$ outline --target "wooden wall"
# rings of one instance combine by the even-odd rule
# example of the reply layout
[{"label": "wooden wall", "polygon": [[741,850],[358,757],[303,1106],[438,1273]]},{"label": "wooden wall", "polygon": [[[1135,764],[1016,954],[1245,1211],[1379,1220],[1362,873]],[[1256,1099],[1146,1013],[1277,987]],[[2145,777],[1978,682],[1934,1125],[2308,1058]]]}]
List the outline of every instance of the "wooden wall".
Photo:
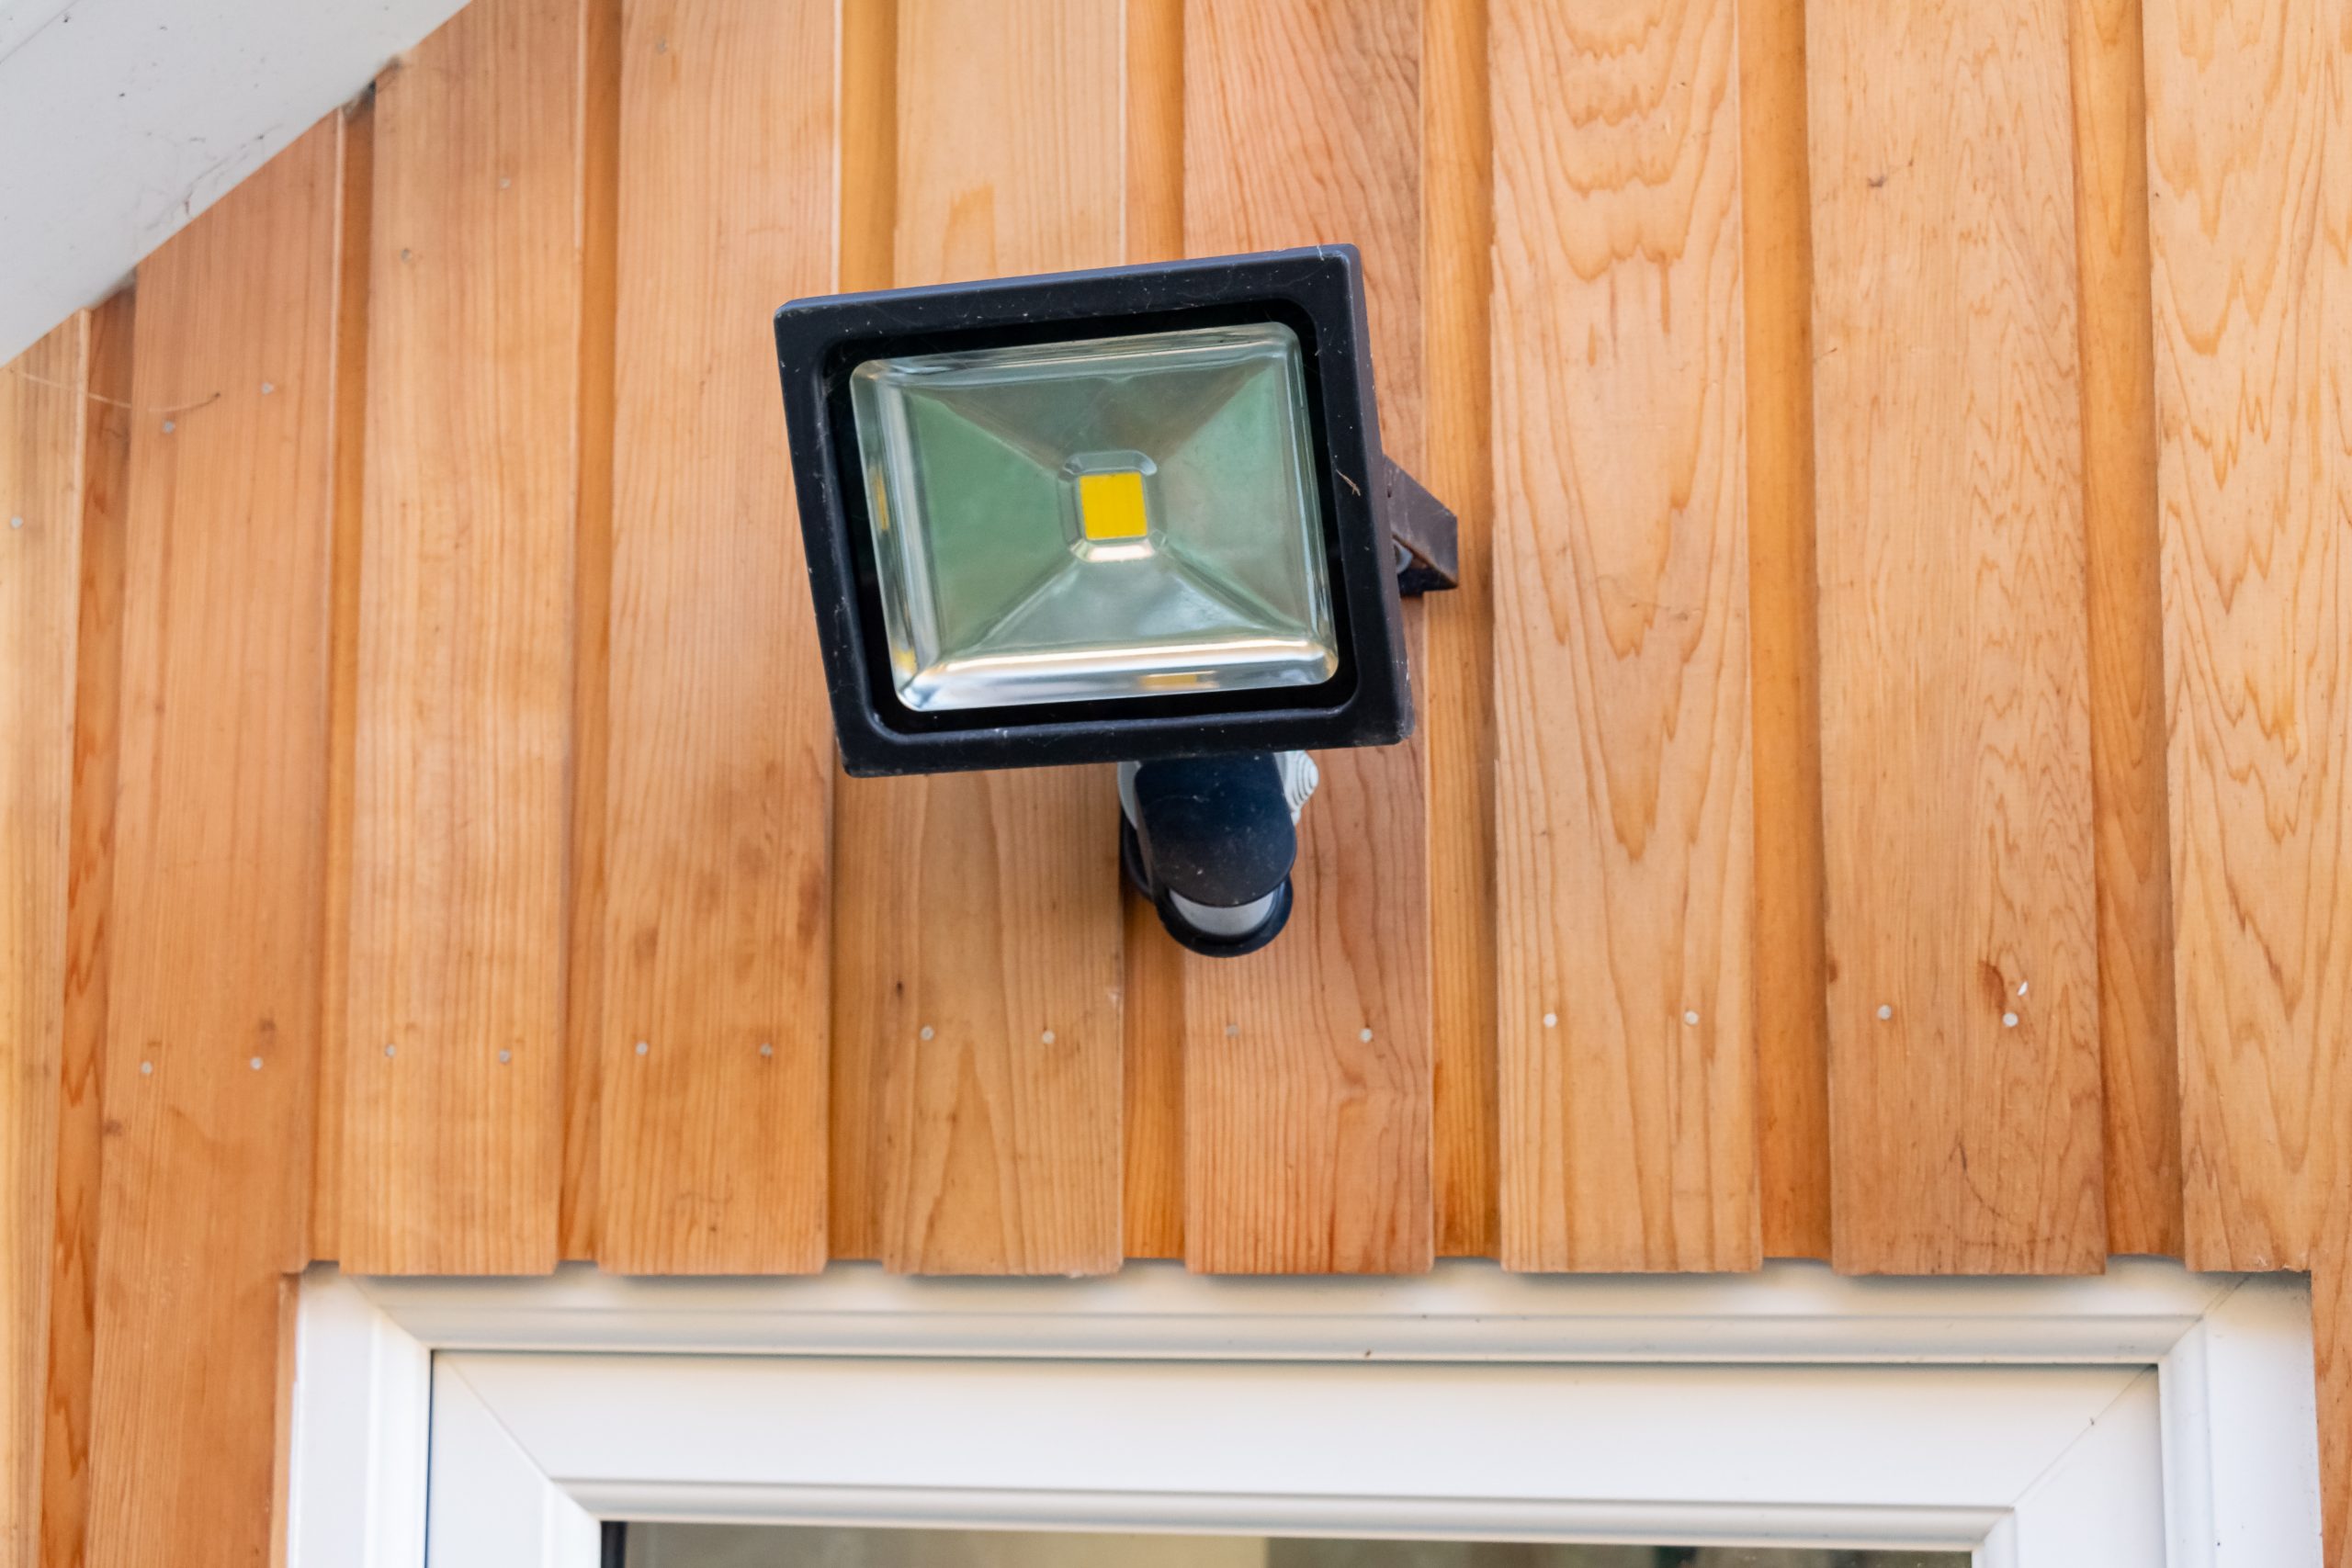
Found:
[{"label": "wooden wall", "polygon": [[[1791,1255],[1859,1272],[2081,1272],[2120,1252],[2314,1273],[2333,1558],[2352,1563],[2352,25],[2325,0],[480,0],[141,265],[134,293],[60,326],[0,384],[0,1563],[263,1563],[269,1554],[287,1276],[314,1258],[372,1272],[794,1272],[848,1257],[918,1272],[1084,1274],[1162,1256],[1210,1271],[1415,1271],[1447,1255],[1534,1269],[1733,1269]],[[765,325],[775,303],[813,292],[1342,240],[1363,249],[1387,439],[1462,513],[1464,587],[1407,610],[1422,726],[1408,746],[1324,757],[1287,935],[1238,963],[1182,955],[1119,888],[1104,770],[850,782],[833,768]]]}]

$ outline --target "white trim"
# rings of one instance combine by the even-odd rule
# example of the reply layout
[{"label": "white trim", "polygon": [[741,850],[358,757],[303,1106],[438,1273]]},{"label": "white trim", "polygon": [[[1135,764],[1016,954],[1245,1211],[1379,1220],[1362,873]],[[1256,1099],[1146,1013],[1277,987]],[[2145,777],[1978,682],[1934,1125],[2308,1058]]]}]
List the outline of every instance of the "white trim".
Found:
[{"label": "white trim", "polygon": [[1076,1280],[895,1278],[870,1265],[836,1265],[819,1276],[776,1279],[628,1278],[576,1265],[528,1282],[377,1278],[365,1282],[366,1296],[399,1326],[436,1348],[775,1354],[1532,1360],[2153,1363],[2239,1285],[2242,1275],[2196,1275],[2157,1259],[2119,1259],[2105,1276],[2023,1279],[1846,1278],[1815,1264],[1782,1263],[1738,1275],[1558,1276],[1506,1273],[1487,1264],[1451,1260],[1419,1277],[1219,1278],[1191,1274],[1171,1264],[1132,1264],[1114,1276]]},{"label": "white trim", "polygon": [[[296,1409],[292,1568],[415,1566],[422,1554],[392,1521],[422,1518],[423,1482],[409,1433],[435,1395],[435,1461],[486,1478],[494,1468],[458,1438],[493,1432],[549,1492],[490,1489],[541,1524],[540,1556],[462,1557],[573,1567],[594,1515],[1081,1526],[1330,1530],[1650,1539],[1669,1516],[1680,1540],[1805,1539],[1921,1545],[1973,1542],[1986,1568],[2165,1561],[2178,1568],[2317,1568],[2319,1514],[2308,1294],[2297,1277],[2195,1276],[2167,1262],[2123,1259],[2104,1278],[1993,1280],[1849,1280],[1813,1265],[1778,1264],[1748,1276],[1531,1278],[1461,1262],[1413,1280],[1216,1280],[1150,1264],[1086,1281],[910,1280],[854,1265],[800,1280],[629,1280],[575,1266],[531,1281],[348,1280],[322,1267],[304,1280]],[[1849,1471],[1835,1501],[1750,1492],[1661,1500],[1623,1496],[1426,1495],[1389,1476],[1375,1520],[1360,1495],[1256,1495],[1214,1469],[1146,1491],[958,1483],[933,1466],[924,1486],[878,1485],[830,1449],[812,1470],[803,1421],[763,1426],[698,1457],[684,1438],[697,1384],[741,1388],[743,1411],[794,1411],[824,1389],[842,1399],[906,1396],[906,1359],[964,1361],[981,1382],[1079,1373],[1098,1398],[1172,1398],[1137,1361],[1189,1361],[1193,1383],[1238,1360],[1232,1393],[1271,1378],[1314,1379],[1317,1363],[1354,1362],[1392,1399],[1426,1373],[1494,1390],[1505,1362],[1622,1412],[1712,1389],[1710,1413],[1736,1408],[1714,1366],[1788,1378],[1792,1364],[1886,1368],[1859,1380],[1947,1408],[1957,1392],[2001,1388],[1987,1412],[2041,1410],[2002,1442],[2049,1447],[2030,1470],[1962,1484],[1941,1471],[1875,1495]],[[2159,1520],[2165,1544],[2118,1557],[2126,1539],[2067,1540],[2068,1519]],[[773,1472],[722,1472],[713,1455],[768,1452]],[[598,1402],[632,1412],[629,1423],[584,1418]],[[589,1440],[636,1432],[645,1455]],[[1813,1373],[1804,1406],[1838,1379]],[[1836,1438],[1834,1411],[1808,1428]]]},{"label": "white trim", "polygon": [[[2049,1537],[2089,1498],[2106,1529],[2101,1549],[2056,1559],[2073,1568],[2142,1568],[2163,1552],[2158,1419],[2153,1375],[2135,1369],[1282,1362],[590,1356],[458,1352],[440,1359],[501,1415],[507,1433],[558,1489],[593,1509],[627,1517],[884,1523],[914,1519],[1010,1528],[1487,1538],[1974,1546],[2012,1512],[2025,1538]],[[462,1549],[435,1568],[475,1568],[494,1559]]]},{"label": "white trim", "polygon": [[[2229,1564],[2316,1561],[2317,1502],[2320,1492],[2316,1399],[2309,1292],[2304,1276],[2247,1275],[2169,1349],[2161,1363],[2167,1487],[2168,1535],[2186,1549],[2211,1552],[2184,1561]],[[2297,1505],[2275,1508],[2267,1500],[2275,1493]]]},{"label": "white trim", "polygon": [[589,1483],[574,1495],[605,1517],[641,1520],[732,1521],[909,1528],[1080,1529],[1125,1533],[1263,1533],[1421,1540],[1557,1540],[1586,1543],[1655,1544],[1668,1529],[1673,1544],[1749,1544],[1760,1539],[1792,1544],[1864,1544],[1893,1549],[1961,1550],[2007,1525],[2004,1508],[1676,1503],[1672,1507],[1604,1500],[1556,1501],[1396,1497],[1379,1499],[1376,1510],[1351,1496],[1197,1495],[1155,1496],[1153,1512],[1139,1512],[1130,1497],[1080,1491],[823,1488],[804,1486],[683,1487],[654,1483]]},{"label": "white trim", "polygon": [[289,1562],[355,1568],[413,1568],[424,1561],[432,1366],[430,1346],[393,1322],[355,1283],[315,1270],[303,1280],[300,1297],[296,1374],[289,1443],[300,1476],[288,1495]]},{"label": "white trim", "polygon": [[2106,1561],[2154,1564],[2178,1556],[2167,1551],[2158,1371],[2151,1367],[2137,1373],[2114,1403],[2032,1483],[1978,1556],[2019,1564],[2085,1564]]},{"label": "white trim", "polygon": [[528,1454],[447,1358],[436,1359],[433,1376],[432,1486],[428,1506],[430,1550],[411,1561],[462,1561],[515,1568],[597,1568],[601,1536],[600,1521]]}]

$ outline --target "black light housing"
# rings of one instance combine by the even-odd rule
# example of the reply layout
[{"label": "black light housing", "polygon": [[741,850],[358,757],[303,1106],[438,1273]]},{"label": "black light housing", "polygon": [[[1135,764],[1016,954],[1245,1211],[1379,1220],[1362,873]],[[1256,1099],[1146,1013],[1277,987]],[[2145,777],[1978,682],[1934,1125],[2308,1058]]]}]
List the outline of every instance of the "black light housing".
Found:
[{"label": "black light housing", "polygon": [[[786,304],[774,321],[807,556],[837,734],[846,771],[863,776],[1395,743],[1411,732],[1412,708],[1399,620],[1397,514],[1427,495],[1388,464],[1380,448],[1359,255],[1345,245],[1244,256],[822,298]],[[1256,324],[1286,326],[1299,343],[1338,666],[1320,684],[1239,692],[1208,691],[923,712],[908,705],[893,689],[871,512],[851,400],[851,376],[862,364],[896,357]],[[1401,552],[1424,586],[1451,585],[1451,519],[1438,508],[1443,536]]]}]

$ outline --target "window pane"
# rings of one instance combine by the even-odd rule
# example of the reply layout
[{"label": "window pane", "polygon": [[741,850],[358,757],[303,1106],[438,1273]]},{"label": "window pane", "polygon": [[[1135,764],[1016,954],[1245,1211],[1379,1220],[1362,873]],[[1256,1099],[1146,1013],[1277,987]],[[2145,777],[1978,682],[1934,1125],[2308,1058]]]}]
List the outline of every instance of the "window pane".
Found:
[{"label": "window pane", "polygon": [[1805,1548],[1575,1545],[1543,1543],[1403,1541],[989,1530],[635,1524],[628,1527],[625,1568],[1968,1568],[1971,1553]]}]

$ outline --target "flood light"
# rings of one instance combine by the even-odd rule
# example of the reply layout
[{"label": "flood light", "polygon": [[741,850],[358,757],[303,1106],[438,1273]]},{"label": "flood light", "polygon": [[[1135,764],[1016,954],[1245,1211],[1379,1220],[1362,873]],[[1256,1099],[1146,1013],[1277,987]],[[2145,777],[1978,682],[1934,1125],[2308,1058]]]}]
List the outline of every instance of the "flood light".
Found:
[{"label": "flood light", "polygon": [[[1305,761],[1250,764],[1304,748],[1393,743],[1410,732],[1412,705],[1399,626],[1398,592],[1452,585],[1453,518],[1380,451],[1358,257],[1347,246],[797,301],[777,312],[775,333],[820,641],[844,767],[857,775],[1121,761],[1131,870],[1180,937],[1206,951],[1246,951],[1279,930],[1294,840],[1266,829],[1268,789],[1295,822]],[[1248,869],[1199,874],[1203,783],[1250,819]],[[1151,801],[1188,797],[1182,829]]]}]

